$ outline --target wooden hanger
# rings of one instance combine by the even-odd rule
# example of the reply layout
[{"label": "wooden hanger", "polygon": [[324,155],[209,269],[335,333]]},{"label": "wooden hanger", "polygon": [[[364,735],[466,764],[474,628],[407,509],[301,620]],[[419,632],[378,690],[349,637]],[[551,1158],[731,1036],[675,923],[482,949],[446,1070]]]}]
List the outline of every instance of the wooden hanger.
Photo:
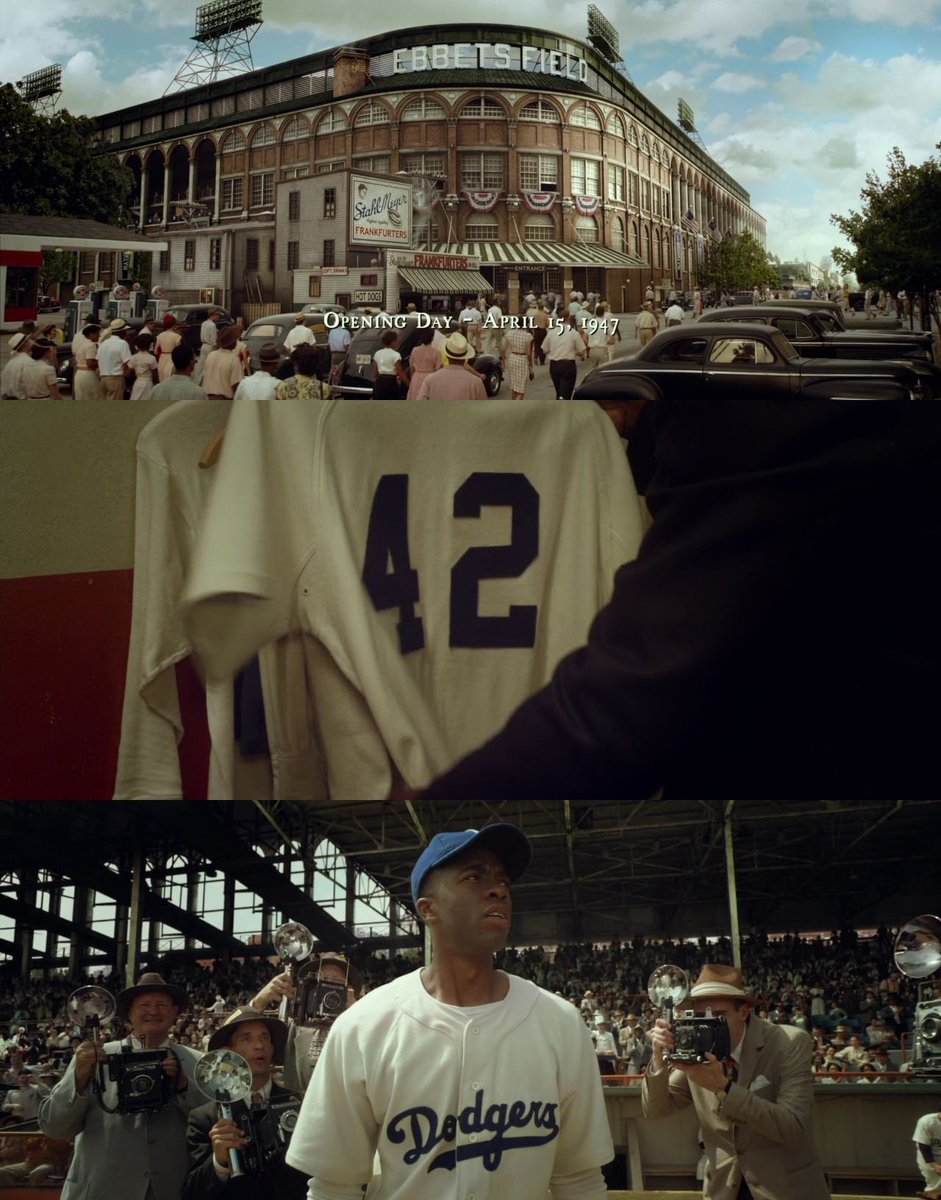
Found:
[{"label": "wooden hanger", "polygon": [[213,466],[218,462],[225,436],[225,431],[223,430],[213,436],[204,449],[198,463],[199,468],[208,468]]}]

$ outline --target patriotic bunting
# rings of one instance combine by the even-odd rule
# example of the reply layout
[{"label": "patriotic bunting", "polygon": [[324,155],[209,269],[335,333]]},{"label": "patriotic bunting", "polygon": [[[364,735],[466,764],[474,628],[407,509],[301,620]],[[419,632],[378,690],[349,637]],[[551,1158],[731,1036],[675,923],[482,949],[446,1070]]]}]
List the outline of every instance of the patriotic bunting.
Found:
[{"label": "patriotic bunting", "polygon": [[597,211],[601,200],[596,196],[578,195],[574,195],[573,198],[577,211],[581,214],[587,216],[593,216]]},{"label": "patriotic bunting", "polygon": [[688,209],[681,221],[682,228],[692,234],[699,234],[700,230],[700,226],[692,209]]},{"label": "patriotic bunting", "polygon": [[489,212],[495,207],[500,195],[500,190],[473,190],[464,189],[463,193],[470,207],[476,212]]},{"label": "patriotic bunting", "polygon": [[524,203],[529,210],[534,213],[543,213],[548,211],[555,202],[558,193],[554,192],[543,192],[523,191],[522,196]]},{"label": "patriotic bunting", "polygon": [[717,221],[714,217],[708,223],[707,227],[710,238],[717,243],[722,241],[723,235],[718,226]]}]

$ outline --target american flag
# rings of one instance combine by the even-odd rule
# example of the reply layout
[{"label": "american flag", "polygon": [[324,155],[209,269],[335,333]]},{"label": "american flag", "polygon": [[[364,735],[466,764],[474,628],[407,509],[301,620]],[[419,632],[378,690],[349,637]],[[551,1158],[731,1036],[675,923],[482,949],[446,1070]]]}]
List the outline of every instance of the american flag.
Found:
[{"label": "american flag", "polygon": [[681,221],[682,227],[693,235],[700,233],[700,226],[691,207],[683,217]]},{"label": "american flag", "polygon": [[723,235],[719,229],[716,218],[712,218],[708,223],[707,229],[710,238],[716,242],[721,242]]}]

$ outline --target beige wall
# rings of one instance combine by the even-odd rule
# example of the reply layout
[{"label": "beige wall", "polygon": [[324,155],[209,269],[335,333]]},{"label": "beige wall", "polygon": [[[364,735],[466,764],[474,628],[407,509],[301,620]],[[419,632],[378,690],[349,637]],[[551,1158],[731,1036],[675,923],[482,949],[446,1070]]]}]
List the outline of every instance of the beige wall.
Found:
[{"label": "beige wall", "polygon": [[0,577],[5,579],[131,568],[133,564],[135,445],[140,430],[164,405],[156,401],[79,403],[69,398],[62,400],[0,401],[0,514]]}]

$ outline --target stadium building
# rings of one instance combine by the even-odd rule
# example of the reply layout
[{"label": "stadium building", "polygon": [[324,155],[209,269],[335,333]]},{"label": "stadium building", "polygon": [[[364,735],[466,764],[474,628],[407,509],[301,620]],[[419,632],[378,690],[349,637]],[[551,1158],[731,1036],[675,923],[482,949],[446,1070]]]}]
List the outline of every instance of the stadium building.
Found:
[{"label": "stadium building", "polygon": [[[289,308],[310,297],[356,304],[382,295],[389,306],[404,298],[445,299],[488,286],[508,295],[510,312],[528,289],[603,293],[619,311],[638,307],[649,283],[659,292],[694,288],[706,239],[748,229],[764,243],[765,225],[744,188],[710,157],[695,134],[689,109],[682,128],[642,95],[614,61],[617,52],[596,36],[594,45],[534,27],[456,24],[403,29],[186,90],[99,117],[104,144],[132,170],[139,229],[168,240],[152,277],[176,301],[213,299],[236,311],[257,300]],[[351,237],[351,173],[413,184],[412,242],[365,246]],[[83,263],[79,282],[89,282],[95,263]]]}]

